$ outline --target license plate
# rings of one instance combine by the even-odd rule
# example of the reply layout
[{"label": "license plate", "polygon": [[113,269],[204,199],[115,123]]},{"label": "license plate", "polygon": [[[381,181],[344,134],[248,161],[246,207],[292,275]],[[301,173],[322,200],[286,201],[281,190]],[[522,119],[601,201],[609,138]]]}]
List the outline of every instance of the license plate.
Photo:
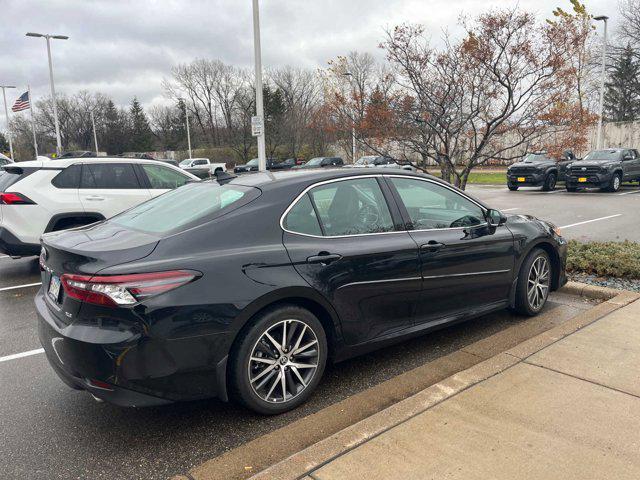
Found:
[{"label": "license plate", "polygon": [[517,180],[519,182],[525,182],[526,180],[526,178],[524,177],[518,177]]},{"label": "license plate", "polygon": [[49,286],[48,291],[48,295],[56,302],[58,302],[60,291],[60,279],[58,276],[52,275]]},{"label": "license plate", "polygon": [[587,182],[587,178],[585,177],[580,177],[579,179],[578,177],[578,182],[582,183],[586,183]]}]

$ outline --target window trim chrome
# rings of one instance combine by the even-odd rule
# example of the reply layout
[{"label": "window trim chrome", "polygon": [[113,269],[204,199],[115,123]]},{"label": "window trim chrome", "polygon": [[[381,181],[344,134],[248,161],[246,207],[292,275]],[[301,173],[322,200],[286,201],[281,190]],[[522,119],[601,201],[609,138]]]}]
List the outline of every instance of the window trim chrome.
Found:
[{"label": "window trim chrome", "polygon": [[[442,187],[452,191],[476,205],[486,214],[487,209],[482,205],[473,199],[449,186],[428,178],[424,178],[411,175],[385,174],[356,175],[326,180],[315,183],[307,187],[298,195],[295,198],[280,217],[280,227],[285,233],[313,238],[329,239],[359,237],[378,235],[401,234],[416,232],[462,230],[470,228],[477,228],[490,225],[487,222],[477,225],[461,227],[437,228],[432,229],[400,230],[395,230],[387,232],[377,232],[371,233],[329,236],[308,234],[292,231],[284,227],[284,221],[289,212],[298,202],[298,201],[312,189],[324,185],[344,181],[366,178],[396,178],[411,179],[428,182]],[[320,227],[320,218],[317,218],[318,222]]]}]

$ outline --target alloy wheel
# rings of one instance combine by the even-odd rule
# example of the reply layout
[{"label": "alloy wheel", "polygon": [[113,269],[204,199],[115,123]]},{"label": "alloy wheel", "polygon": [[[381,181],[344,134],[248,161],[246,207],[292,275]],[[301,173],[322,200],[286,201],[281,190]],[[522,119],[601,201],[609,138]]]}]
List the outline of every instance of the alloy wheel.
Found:
[{"label": "alloy wheel", "polygon": [[531,266],[528,277],[527,288],[527,299],[531,308],[536,311],[540,310],[544,304],[548,296],[550,281],[550,275],[549,262],[545,256],[539,255],[534,261]]},{"label": "alloy wheel", "polygon": [[617,175],[615,175],[613,181],[613,190],[616,191],[619,189],[620,185],[620,177]]},{"label": "alloy wheel", "polygon": [[300,395],[308,386],[316,373],[318,367],[320,355],[320,345],[316,334],[308,324],[300,320],[289,319],[277,323],[266,330],[260,337],[252,349],[248,367],[249,382],[254,393],[263,400],[270,403],[285,403]]}]

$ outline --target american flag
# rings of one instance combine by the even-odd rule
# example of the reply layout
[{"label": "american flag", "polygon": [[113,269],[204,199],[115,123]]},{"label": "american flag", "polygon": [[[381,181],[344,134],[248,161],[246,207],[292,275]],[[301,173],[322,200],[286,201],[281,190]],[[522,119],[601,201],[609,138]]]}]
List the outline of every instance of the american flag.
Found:
[{"label": "american flag", "polygon": [[29,93],[28,91],[24,93],[15,101],[15,102],[12,108],[12,112],[17,112],[28,109],[30,108],[30,104]]}]

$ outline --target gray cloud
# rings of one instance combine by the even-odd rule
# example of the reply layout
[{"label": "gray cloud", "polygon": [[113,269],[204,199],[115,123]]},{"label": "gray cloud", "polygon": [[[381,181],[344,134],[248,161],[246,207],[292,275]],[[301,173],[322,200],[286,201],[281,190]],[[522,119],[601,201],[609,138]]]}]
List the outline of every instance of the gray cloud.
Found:
[{"label": "gray cloud", "polygon": [[[54,40],[52,46],[57,90],[68,94],[83,89],[105,93],[124,106],[134,95],[146,104],[162,101],[161,82],[173,66],[199,57],[218,58],[227,63],[250,67],[253,61],[251,0],[0,0],[0,11],[5,20],[0,30],[0,82],[24,86],[31,83],[35,99],[49,93],[45,40],[25,37],[27,31],[70,35],[69,41]],[[382,53],[377,48],[386,28],[402,22],[419,22],[427,25],[436,40],[443,28],[454,29],[460,13],[473,14],[489,7],[511,7],[516,2],[503,0],[261,0],[263,59],[266,68],[288,64],[313,68],[325,66],[328,60],[352,50],[368,51],[380,57]],[[570,3],[556,0],[523,0],[518,4],[546,16],[560,3],[568,9]],[[593,0],[587,3],[592,12],[616,15],[617,7],[607,0]]]}]

